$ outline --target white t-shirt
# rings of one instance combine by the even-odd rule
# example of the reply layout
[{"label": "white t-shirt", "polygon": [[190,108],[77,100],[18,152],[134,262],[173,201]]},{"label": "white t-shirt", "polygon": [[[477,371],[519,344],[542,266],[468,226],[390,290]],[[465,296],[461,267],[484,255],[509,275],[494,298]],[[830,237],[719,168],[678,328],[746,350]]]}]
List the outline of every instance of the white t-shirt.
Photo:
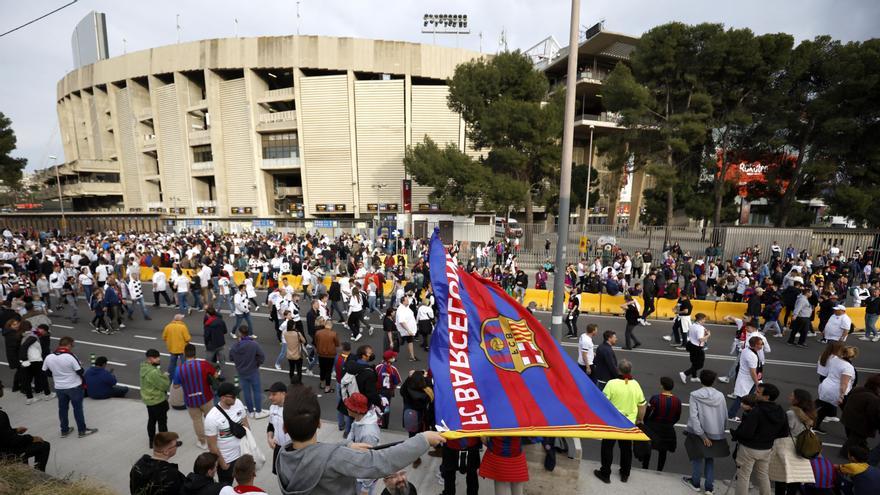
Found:
[{"label": "white t-shirt", "polygon": [[[233,435],[228,421],[218,409],[215,405],[204,418],[204,430],[206,436],[216,436],[218,448],[225,462],[228,463],[238,459],[241,455],[240,445],[242,441]],[[241,423],[246,416],[247,412],[245,407],[241,401],[236,399],[235,403],[228,410],[224,410],[231,420],[235,422]]]},{"label": "white t-shirt", "polygon": [[[593,364],[595,353],[595,345],[591,337],[586,332],[580,335],[578,342],[578,364],[582,366],[589,366]],[[583,356],[585,353],[587,362],[584,362]]]},{"label": "white t-shirt", "polygon": [[400,305],[397,310],[396,315],[396,327],[401,336],[413,336],[416,334],[417,326],[415,317],[412,311],[408,306]]},{"label": "white t-shirt", "polygon": [[826,340],[843,341],[845,337],[848,333],[852,324],[850,317],[845,314],[839,315],[832,315],[829,319],[824,329],[823,334]]},{"label": "white t-shirt", "polygon": [[844,395],[848,394],[852,388],[855,375],[855,371],[853,365],[847,361],[836,356],[832,356],[827,363],[827,367],[828,373],[826,379],[821,382],[818,389],[819,395],[819,399],[834,405],[838,405],[838,400],[840,396],[840,387],[842,375],[848,376],[850,379]]},{"label": "white t-shirt", "polygon": [[80,364],[74,356],[68,353],[53,354],[55,353],[46,356],[42,366],[43,371],[49,370],[51,372],[55,387],[57,389],[63,390],[76,388],[82,386],[82,379],[77,371],[82,369]]},{"label": "white t-shirt", "polygon": [[157,271],[152,275],[153,292],[163,292],[167,290],[167,276],[162,271]]},{"label": "white t-shirt", "polygon": [[176,280],[177,293],[188,293],[189,291],[190,282],[189,278],[185,275],[180,275]]},{"label": "white t-shirt", "polygon": [[693,323],[688,330],[688,341],[692,344],[699,347],[703,347],[703,343],[699,340],[705,336],[705,327],[702,325],[697,323]]},{"label": "white t-shirt", "polygon": [[757,353],[762,363],[765,361],[765,352],[772,352],[769,343],[763,333],[757,330],[747,334],[745,338],[744,349],[749,347],[748,343],[752,337],[757,336],[761,338],[764,344],[762,349],[757,352]]},{"label": "white t-shirt", "polygon": [[274,429],[274,438],[277,444],[283,447],[287,446],[291,441],[291,440],[288,434],[283,431],[283,406],[279,406],[272,404],[269,409],[269,423],[273,425]]},{"label": "white t-shirt", "polygon": [[745,348],[741,353],[739,359],[739,369],[734,388],[734,394],[738,397],[743,397],[749,394],[754,384],[750,370],[758,367],[760,361],[758,355],[749,348]]}]

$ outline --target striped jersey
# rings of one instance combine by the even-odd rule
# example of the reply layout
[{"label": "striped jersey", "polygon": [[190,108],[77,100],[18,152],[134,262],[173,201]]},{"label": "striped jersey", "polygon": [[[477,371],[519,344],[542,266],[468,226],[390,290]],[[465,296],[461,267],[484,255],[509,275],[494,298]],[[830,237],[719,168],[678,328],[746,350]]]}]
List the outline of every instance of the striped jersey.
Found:
[{"label": "striped jersey", "polygon": [[657,423],[674,424],[680,420],[682,403],[677,397],[670,395],[658,394],[651,397],[648,402],[649,406],[648,419]]},{"label": "striped jersey", "polygon": [[199,359],[187,360],[176,369],[173,384],[182,385],[185,405],[189,408],[197,408],[204,404],[213,400],[213,393],[208,378],[216,373],[215,369],[209,362]]}]

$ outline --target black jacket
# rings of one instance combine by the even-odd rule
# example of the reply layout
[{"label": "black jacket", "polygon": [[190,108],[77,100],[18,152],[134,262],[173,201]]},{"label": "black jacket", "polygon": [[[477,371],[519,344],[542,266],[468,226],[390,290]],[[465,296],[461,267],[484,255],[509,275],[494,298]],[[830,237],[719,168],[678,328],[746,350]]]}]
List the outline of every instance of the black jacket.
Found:
[{"label": "black jacket", "polygon": [[342,300],[341,288],[340,284],[334,280],[329,287],[328,292],[329,300],[334,302]]},{"label": "black jacket", "polygon": [[21,363],[19,355],[21,346],[21,336],[18,331],[10,328],[3,328],[2,333],[4,340],[7,360],[10,369],[18,369]]},{"label": "black jacket", "polygon": [[132,495],[179,495],[185,480],[184,475],[178,471],[177,464],[154,459],[149,455],[145,454],[135,463],[130,472],[130,490]]},{"label": "black jacket", "polygon": [[598,381],[606,382],[612,379],[618,378],[619,374],[617,360],[612,348],[607,342],[604,342],[597,346],[594,361],[594,366],[593,377]]},{"label": "black jacket", "polygon": [[33,442],[33,438],[31,435],[18,433],[11,425],[9,418],[6,412],[0,409],[0,453],[17,454],[23,452],[25,448]]},{"label": "black jacket", "polygon": [[761,315],[761,302],[760,298],[757,294],[753,294],[748,301],[747,306],[746,314],[751,316],[758,317]]},{"label": "black jacket", "polygon": [[[381,407],[381,397],[377,388],[378,376],[371,365],[360,363],[353,352],[343,366],[345,373],[355,375],[359,392],[367,397],[369,404]],[[344,407],[340,402],[342,412],[345,412]]]},{"label": "black jacket", "polygon": [[862,387],[856,387],[851,393],[847,395],[842,417],[841,419],[847,430],[856,435],[866,438],[872,438],[880,427],[880,397],[869,389]]},{"label": "black jacket", "polygon": [[204,337],[206,350],[213,351],[226,345],[225,337],[227,330],[226,324],[221,315],[218,315],[210,321],[209,320],[210,315],[206,315],[204,322]]},{"label": "black jacket", "polygon": [[179,495],[218,495],[223,486],[212,478],[199,474],[193,472],[187,475]]},{"label": "black jacket", "polygon": [[731,431],[732,438],[744,446],[758,450],[770,450],[775,439],[789,436],[789,429],[786,414],[782,407],[774,402],[759,401],[754,408],[743,416],[740,426],[735,430]]}]

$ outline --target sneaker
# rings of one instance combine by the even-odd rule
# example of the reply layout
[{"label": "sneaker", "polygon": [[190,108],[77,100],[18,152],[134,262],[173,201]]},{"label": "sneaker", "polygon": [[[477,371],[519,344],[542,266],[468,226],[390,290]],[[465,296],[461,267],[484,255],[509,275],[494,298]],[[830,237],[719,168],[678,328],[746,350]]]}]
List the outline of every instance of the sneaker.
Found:
[{"label": "sneaker", "polygon": [[87,428],[83,431],[78,433],[78,437],[81,438],[91,435],[98,432],[98,428]]},{"label": "sneaker", "polygon": [[73,429],[68,429],[66,432],[64,431],[61,432],[61,437],[64,438],[68,437],[73,431]]},{"label": "sneaker", "polygon": [[126,325],[122,323],[120,323],[119,326],[120,329],[125,328],[126,328]]},{"label": "sneaker", "polygon": [[208,450],[208,448],[207,444],[203,442],[197,441],[196,444],[197,448],[198,448],[201,450]]},{"label": "sneaker", "polygon": [[274,366],[276,370],[280,370],[282,369],[281,365],[276,363]]},{"label": "sneaker", "polygon": [[259,411],[255,413],[254,414],[253,418],[256,419],[262,419],[268,417],[269,413],[266,411]]},{"label": "sneaker", "polygon": [[880,341],[880,336],[876,336],[871,339],[872,342],[876,342]]},{"label": "sneaker", "polygon": [[700,379],[696,377],[693,377],[689,380],[693,383],[697,383],[700,382]]},{"label": "sneaker", "polygon": [[26,405],[30,405],[39,400],[40,399],[28,398],[27,397],[26,402],[25,400]]},{"label": "sneaker", "polygon": [[870,341],[871,339],[867,337],[863,336],[861,337],[859,337],[858,340],[865,341]]},{"label": "sneaker", "polygon": [[681,479],[682,483],[693,491],[696,492],[700,492],[701,490],[699,486],[695,486],[691,477],[682,477]]},{"label": "sneaker", "polygon": [[359,335],[353,338],[352,339],[353,342],[356,342],[360,340],[362,336],[362,334],[357,334]]},{"label": "sneaker", "polygon": [[677,345],[675,347],[676,350],[679,350],[683,351],[688,349],[685,346]]},{"label": "sneaker", "polygon": [[835,416],[830,416],[825,418],[825,420],[829,422],[840,422],[840,418]]},{"label": "sneaker", "polygon": [[726,395],[726,397],[734,400],[738,397],[734,394],[734,393],[730,393]]},{"label": "sneaker", "polygon": [[741,423],[741,418],[739,417],[735,417],[733,418],[729,418],[728,421],[735,423]]},{"label": "sneaker", "polygon": [[665,335],[661,338],[665,341],[670,342],[672,339],[672,337],[668,335]]},{"label": "sneaker", "polygon": [[652,323],[644,319],[642,319],[643,325],[646,326],[651,326],[652,324]]},{"label": "sneaker", "polygon": [[815,427],[811,429],[814,433],[823,435],[827,434],[827,432],[819,427]]},{"label": "sneaker", "polygon": [[704,493],[704,495],[713,495],[713,491],[709,490],[706,490]]},{"label": "sneaker", "polygon": [[44,400],[46,401],[55,399],[57,396],[58,395],[54,392],[44,396],[43,399]]},{"label": "sneaker", "polygon": [[607,484],[611,484],[610,476],[605,475],[599,470],[594,470],[593,473],[596,478],[600,479],[603,483]]},{"label": "sneaker", "polygon": [[808,332],[807,335],[809,337],[814,337],[818,334],[815,332]]},{"label": "sneaker", "polygon": [[797,344],[796,347],[801,348],[807,349],[806,348],[808,347],[804,344]]},{"label": "sneaker", "polygon": [[687,382],[687,376],[684,372],[680,372],[679,375],[680,378],[683,384],[686,384]]},{"label": "sneaker", "polygon": [[718,381],[722,383],[729,383],[729,378],[725,376],[723,376],[718,378]]}]

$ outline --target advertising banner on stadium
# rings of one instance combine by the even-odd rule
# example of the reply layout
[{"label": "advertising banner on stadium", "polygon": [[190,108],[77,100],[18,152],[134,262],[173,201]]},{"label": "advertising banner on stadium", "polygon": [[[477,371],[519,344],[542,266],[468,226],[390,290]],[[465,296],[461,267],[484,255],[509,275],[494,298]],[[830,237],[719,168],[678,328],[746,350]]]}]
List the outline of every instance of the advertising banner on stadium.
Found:
[{"label": "advertising banner on stadium", "polygon": [[646,436],[614,407],[535,318],[497,285],[475,274],[468,274],[453,262],[439,238],[436,228],[430,243],[430,261],[431,279],[438,307],[437,324],[432,335],[430,351],[430,368],[434,377],[436,422],[447,438],[486,436],[540,436],[647,440]]}]

